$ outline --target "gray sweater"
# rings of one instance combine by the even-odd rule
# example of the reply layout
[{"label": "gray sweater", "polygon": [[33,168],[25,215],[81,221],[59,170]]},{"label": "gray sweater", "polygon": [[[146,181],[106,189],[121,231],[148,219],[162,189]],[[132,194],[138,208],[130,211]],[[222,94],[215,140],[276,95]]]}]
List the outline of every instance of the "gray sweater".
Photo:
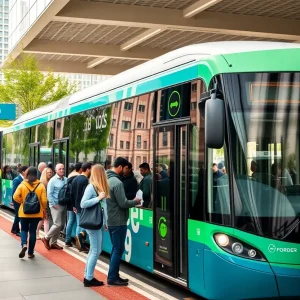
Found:
[{"label": "gray sweater", "polygon": [[118,174],[111,170],[106,171],[110,192],[110,198],[107,199],[108,226],[122,226],[126,225],[129,215],[129,208],[133,207],[138,204],[136,200],[127,200],[125,194],[124,186]]}]

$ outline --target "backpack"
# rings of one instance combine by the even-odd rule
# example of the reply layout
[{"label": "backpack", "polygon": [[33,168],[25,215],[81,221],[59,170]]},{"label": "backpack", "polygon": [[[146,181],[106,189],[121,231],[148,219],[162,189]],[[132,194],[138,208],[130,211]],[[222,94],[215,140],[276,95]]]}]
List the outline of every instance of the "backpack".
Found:
[{"label": "backpack", "polygon": [[36,187],[32,191],[24,184],[27,188],[29,192],[27,195],[23,204],[23,210],[24,214],[36,214],[40,212],[40,202],[36,193],[35,192],[36,188],[38,187],[40,183],[38,183]]},{"label": "backpack", "polygon": [[58,204],[64,206],[71,204],[71,191],[72,181],[78,176],[75,176],[68,179],[67,183],[64,184],[60,190],[58,194]]}]

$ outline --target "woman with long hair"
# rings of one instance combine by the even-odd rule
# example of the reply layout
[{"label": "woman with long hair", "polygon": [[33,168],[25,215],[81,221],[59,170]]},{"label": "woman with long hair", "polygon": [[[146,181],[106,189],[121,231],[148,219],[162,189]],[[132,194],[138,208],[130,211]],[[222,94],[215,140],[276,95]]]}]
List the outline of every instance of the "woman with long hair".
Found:
[{"label": "woman with long hair", "polygon": [[10,166],[9,165],[5,165],[3,169],[2,176],[5,179],[13,180],[14,178],[12,170]]},{"label": "woman with long hair", "polygon": [[[42,239],[39,236],[39,232],[43,225],[44,225],[44,230],[45,234],[47,234],[49,230],[50,226],[50,222],[52,219],[51,212],[50,210],[48,201],[47,200],[47,205],[45,213],[43,218],[39,223],[37,228],[36,239],[38,240]],[[46,190],[47,190],[47,187],[48,183],[52,177],[53,176],[53,172],[51,168],[47,167],[43,170],[43,171],[41,175],[40,182],[44,185]]]},{"label": "woman with long hair", "polygon": [[[20,204],[19,212],[18,212],[20,220],[21,226],[21,245],[22,249],[20,253],[19,252],[19,257],[22,258],[26,255],[27,247],[28,231],[29,233],[28,254],[28,258],[34,258],[34,249],[36,241],[36,232],[39,221],[43,218],[43,215],[46,208],[47,204],[46,190],[43,184],[37,178],[37,169],[33,167],[29,167],[26,171],[24,180],[18,187],[13,196],[14,200]],[[31,192],[34,193],[37,197],[39,204],[36,208],[40,210],[36,213],[32,212],[32,207],[25,213],[24,205],[27,204],[26,199],[27,195]],[[33,199],[34,195],[30,197]]]},{"label": "woman with long hair", "polygon": [[102,244],[103,228],[106,227],[107,221],[107,204],[105,198],[109,197],[109,188],[104,167],[100,164],[96,164],[91,168],[90,184],[86,188],[83,196],[81,202],[81,208],[86,208],[91,207],[97,204],[102,206],[104,211],[103,220],[103,226],[101,229],[95,230],[86,230],[89,236],[90,244],[90,248],[87,259],[84,277],[84,287],[101,286],[105,284],[101,281],[98,281],[94,276],[94,272],[97,260],[102,250]]}]

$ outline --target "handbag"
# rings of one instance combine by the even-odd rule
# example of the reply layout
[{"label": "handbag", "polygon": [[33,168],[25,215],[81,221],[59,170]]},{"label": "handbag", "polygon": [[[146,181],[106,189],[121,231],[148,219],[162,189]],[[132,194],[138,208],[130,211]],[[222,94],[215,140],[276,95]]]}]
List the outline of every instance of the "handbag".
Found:
[{"label": "handbag", "polygon": [[[94,230],[98,230],[102,228],[103,224],[103,209],[100,202],[90,207],[82,209],[79,224],[79,226],[85,229]],[[98,197],[98,193],[94,187],[95,190]]]}]

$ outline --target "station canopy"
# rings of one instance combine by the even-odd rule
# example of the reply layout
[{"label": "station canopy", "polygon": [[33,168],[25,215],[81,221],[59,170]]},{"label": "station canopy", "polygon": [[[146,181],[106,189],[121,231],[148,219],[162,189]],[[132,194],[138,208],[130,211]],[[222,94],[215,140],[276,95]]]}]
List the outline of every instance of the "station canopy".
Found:
[{"label": "station canopy", "polygon": [[16,60],[23,48],[25,53],[30,53],[36,56],[40,63],[40,67],[45,70],[49,68],[56,72],[84,73],[95,74],[113,75],[140,64],[168,52],[190,44],[218,41],[267,41],[300,42],[300,1],[290,0],[162,0],[53,0],[37,21],[29,29],[10,52],[11,56]]}]

